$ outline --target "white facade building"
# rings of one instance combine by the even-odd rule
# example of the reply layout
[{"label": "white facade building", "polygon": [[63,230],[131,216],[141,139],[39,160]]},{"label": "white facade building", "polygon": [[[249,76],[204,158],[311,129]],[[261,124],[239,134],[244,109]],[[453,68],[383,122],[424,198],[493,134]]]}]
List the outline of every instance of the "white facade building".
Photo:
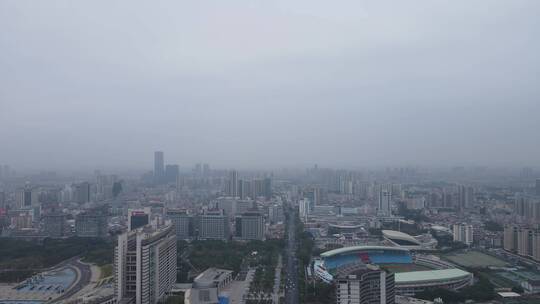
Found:
[{"label": "white facade building", "polygon": [[176,270],[177,254],[175,230],[172,225],[169,223],[162,227],[153,227],[148,225],[125,233],[118,237],[118,244],[115,250],[115,295],[118,303],[154,304],[164,300],[176,282]]},{"label": "white facade building", "polygon": [[473,242],[473,227],[472,225],[462,224],[454,224],[453,227],[453,239],[455,242],[459,242],[463,243],[467,245],[471,245]]}]

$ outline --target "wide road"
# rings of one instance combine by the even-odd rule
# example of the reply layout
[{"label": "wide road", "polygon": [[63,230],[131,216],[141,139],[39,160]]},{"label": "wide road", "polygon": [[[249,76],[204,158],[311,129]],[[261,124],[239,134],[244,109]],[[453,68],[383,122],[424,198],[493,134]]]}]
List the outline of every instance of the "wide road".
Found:
[{"label": "wide road", "polygon": [[296,257],[296,247],[297,247],[295,234],[296,230],[296,212],[287,212],[287,220],[288,224],[287,236],[288,240],[287,245],[285,250],[286,264],[285,294],[285,304],[299,304],[298,278],[298,265]]}]

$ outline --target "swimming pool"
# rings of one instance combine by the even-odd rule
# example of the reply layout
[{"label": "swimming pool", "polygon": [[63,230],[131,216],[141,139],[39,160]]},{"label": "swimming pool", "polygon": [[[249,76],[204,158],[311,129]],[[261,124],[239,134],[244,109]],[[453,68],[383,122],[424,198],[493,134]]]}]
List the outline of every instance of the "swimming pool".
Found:
[{"label": "swimming pool", "polygon": [[[65,291],[70,285],[72,285],[76,278],[76,273],[74,269],[68,267],[58,270],[56,270],[36,275],[26,280],[20,285],[15,289],[19,292],[48,293],[61,293]],[[22,302],[26,304],[28,302]]]}]

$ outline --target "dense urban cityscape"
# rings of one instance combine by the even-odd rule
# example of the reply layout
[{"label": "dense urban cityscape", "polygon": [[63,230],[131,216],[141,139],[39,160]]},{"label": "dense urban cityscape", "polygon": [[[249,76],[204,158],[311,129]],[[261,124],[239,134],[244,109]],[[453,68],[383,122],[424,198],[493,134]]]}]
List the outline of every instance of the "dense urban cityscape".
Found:
[{"label": "dense urban cityscape", "polygon": [[540,0],[271,0],[190,1],[186,0],[0,0],[0,304],[540,304]]},{"label": "dense urban cityscape", "polygon": [[50,171],[24,175],[3,164],[0,176],[0,225],[2,233],[0,255],[0,303],[9,303],[395,303],[437,303],[461,301],[512,303],[518,298],[526,304],[540,300],[540,231],[537,224],[540,218],[540,171],[534,168],[508,169],[458,167],[433,169],[412,167],[356,170],[338,170],[314,166],[305,170],[245,171],[214,169],[209,164],[199,163],[190,168],[167,163],[164,151],[155,151],[153,168],[136,176],[125,176],[99,171],[78,178]]}]

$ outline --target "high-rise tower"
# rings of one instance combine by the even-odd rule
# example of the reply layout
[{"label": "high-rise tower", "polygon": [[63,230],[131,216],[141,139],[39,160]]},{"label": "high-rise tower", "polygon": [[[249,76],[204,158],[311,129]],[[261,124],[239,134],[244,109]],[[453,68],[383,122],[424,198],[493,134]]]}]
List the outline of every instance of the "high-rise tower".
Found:
[{"label": "high-rise tower", "polygon": [[150,304],[155,304],[164,302],[176,282],[177,251],[175,231],[172,225],[169,223],[161,227],[145,226],[135,230],[126,232],[118,237],[118,244],[115,249],[115,292],[117,303]]},{"label": "high-rise tower", "polygon": [[156,151],[154,154],[154,176],[155,182],[162,182],[164,178],[165,173],[164,164],[164,153],[161,151]]}]

